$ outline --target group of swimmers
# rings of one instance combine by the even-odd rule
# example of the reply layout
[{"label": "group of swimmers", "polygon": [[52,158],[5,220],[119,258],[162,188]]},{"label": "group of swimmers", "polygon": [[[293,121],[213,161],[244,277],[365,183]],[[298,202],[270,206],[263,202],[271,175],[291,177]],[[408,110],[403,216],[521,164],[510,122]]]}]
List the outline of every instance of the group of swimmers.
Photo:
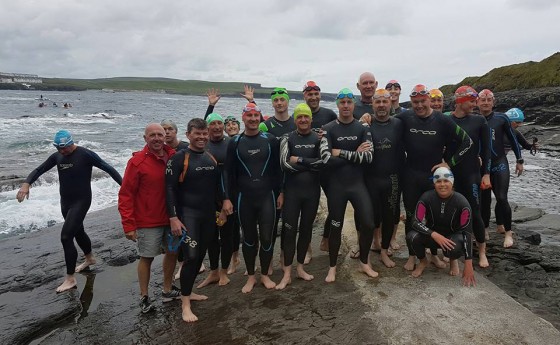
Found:
[{"label": "group of swimmers", "polygon": [[[179,140],[176,122],[169,120],[147,125],[144,134],[146,145],[129,160],[123,178],[92,151],[76,146],[69,131],[58,131],[53,144],[58,150],[31,173],[16,196],[20,202],[29,196],[29,186],[42,174],[56,165],[59,173],[62,212],[65,220],[61,235],[68,274],[56,291],[65,291],[77,285],[74,274],[95,264],[90,241],[83,227],[83,220],[91,202],[91,168],[95,166],[107,172],[121,185],[118,204],[126,237],[138,243],[138,274],[142,312],[147,313],[155,308],[147,294],[153,258],[164,251],[162,301],[182,300],[182,319],[187,322],[198,321],[190,302],[208,299],[192,290],[207,251],[210,262],[210,273],[197,288],[214,283],[226,285],[239,264],[239,246],[240,242],[248,276],[241,292],[249,294],[258,283],[255,275],[257,254],[259,258],[261,284],[268,289],[284,290],[292,281],[292,265],[295,256],[297,277],[307,282],[315,278],[303,268],[311,259],[311,235],[322,189],[327,198],[328,212],[319,249],[329,252],[329,267],[324,281],[335,283],[345,210],[348,202],[353,205],[358,242],[351,255],[359,260],[359,270],[371,278],[379,277],[370,262],[370,249],[379,250],[381,262],[387,267],[396,267],[390,253],[399,248],[394,236],[400,219],[401,193],[405,211],[405,229],[409,258],[403,267],[415,277],[421,276],[430,261],[439,268],[450,266],[450,275],[460,275],[458,259],[464,257],[463,285],[475,285],[472,257],[473,234],[478,248],[479,267],[489,267],[486,255],[490,209],[490,189],[495,193],[498,231],[504,233],[504,247],[512,247],[511,209],[507,200],[510,173],[504,140],[507,136],[516,157],[516,174],[523,172],[521,151],[507,115],[493,112],[494,94],[486,89],[478,92],[469,86],[462,86],[454,93],[455,109],[447,116],[443,114],[443,93],[417,84],[410,93],[412,108],[408,110],[398,105],[402,86],[394,79],[380,90],[373,73],[365,72],[358,79],[359,99],[348,87],[339,91],[336,98],[338,113],[320,106],[321,88],[311,80],[303,86],[304,103],[299,104],[289,113],[290,96],[286,88],[274,88],[270,95],[275,114],[265,120],[254,98],[254,90],[247,85],[242,95],[248,102],[242,109],[243,132],[236,116],[224,117],[213,111],[220,98],[218,90],[208,90],[209,105],[204,118],[191,119],[187,125],[187,142]],[[278,232],[280,236],[282,278],[278,284],[271,280],[273,251]],[[85,253],[85,262],[76,267],[77,254],[73,238]],[[177,261],[181,262],[179,274],[180,288],[173,286],[173,276]],[[444,260],[438,258],[438,249],[443,250]],[[481,114],[473,113],[476,106]]]}]

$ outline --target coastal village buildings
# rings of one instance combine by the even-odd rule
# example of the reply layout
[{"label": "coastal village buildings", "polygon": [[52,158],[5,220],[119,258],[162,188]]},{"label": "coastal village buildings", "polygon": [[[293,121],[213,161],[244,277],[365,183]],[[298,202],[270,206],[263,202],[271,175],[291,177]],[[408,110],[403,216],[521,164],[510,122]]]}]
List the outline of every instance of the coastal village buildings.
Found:
[{"label": "coastal village buildings", "polygon": [[30,84],[41,84],[42,82],[42,78],[41,78],[37,75],[28,74],[8,73],[0,72],[0,83],[18,83],[25,84],[23,83]]}]

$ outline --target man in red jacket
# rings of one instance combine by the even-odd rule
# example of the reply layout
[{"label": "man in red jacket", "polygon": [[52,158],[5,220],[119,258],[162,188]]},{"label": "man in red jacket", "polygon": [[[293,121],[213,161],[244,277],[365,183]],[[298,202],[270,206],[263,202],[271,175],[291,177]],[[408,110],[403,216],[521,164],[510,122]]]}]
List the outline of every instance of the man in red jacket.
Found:
[{"label": "man in red jacket", "polygon": [[[128,239],[137,242],[140,259],[138,265],[138,278],[140,287],[141,299],[140,306],[143,313],[154,310],[154,305],[150,301],[148,293],[151,265],[155,256],[159,255],[166,242],[167,235],[170,231],[165,199],[165,172],[167,161],[176,152],[164,143],[165,131],[160,124],[153,123],[146,126],[144,136],[146,144],[142,151],[133,153],[133,157],[128,161],[119,195],[118,206],[125,234]],[[181,297],[180,290],[172,285],[172,279],[178,254],[166,250],[163,262],[163,282],[162,301],[167,302]]]}]

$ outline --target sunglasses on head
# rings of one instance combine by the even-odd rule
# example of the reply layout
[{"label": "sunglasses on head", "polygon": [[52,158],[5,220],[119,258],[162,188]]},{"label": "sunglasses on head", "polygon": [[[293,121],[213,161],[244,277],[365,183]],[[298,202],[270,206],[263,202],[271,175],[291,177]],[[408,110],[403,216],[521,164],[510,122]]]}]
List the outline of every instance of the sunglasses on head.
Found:
[{"label": "sunglasses on head", "polygon": [[400,89],[401,89],[401,87],[399,83],[388,83],[385,88],[386,89],[391,89],[393,87]]},{"label": "sunglasses on head", "polygon": [[353,99],[354,97],[353,93],[349,92],[350,93],[340,93],[337,95],[337,99],[339,99],[348,98]]},{"label": "sunglasses on head", "polygon": [[321,91],[320,87],[315,85],[316,86],[307,86],[303,91],[303,92],[316,91]]},{"label": "sunglasses on head", "polygon": [[418,91],[412,91],[410,95],[410,97],[423,96],[429,95],[429,91],[425,90],[422,90]]}]

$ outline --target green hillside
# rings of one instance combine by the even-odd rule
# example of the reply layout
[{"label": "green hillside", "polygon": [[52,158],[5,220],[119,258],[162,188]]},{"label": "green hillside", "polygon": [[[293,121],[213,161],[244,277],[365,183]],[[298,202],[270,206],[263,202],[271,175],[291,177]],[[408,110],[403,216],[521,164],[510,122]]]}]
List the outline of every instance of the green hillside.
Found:
[{"label": "green hillside", "polygon": [[469,85],[480,91],[481,89],[488,88],[495,92],[517,89],[532,89],[546,87],[560,86],[560,51],[539,62],[532,61],[493,69],[484,75],[479,77],[467,77],[459,83],[454,85],[445,85],[439,88],[445,94],[452,94],[460,85]]}]

